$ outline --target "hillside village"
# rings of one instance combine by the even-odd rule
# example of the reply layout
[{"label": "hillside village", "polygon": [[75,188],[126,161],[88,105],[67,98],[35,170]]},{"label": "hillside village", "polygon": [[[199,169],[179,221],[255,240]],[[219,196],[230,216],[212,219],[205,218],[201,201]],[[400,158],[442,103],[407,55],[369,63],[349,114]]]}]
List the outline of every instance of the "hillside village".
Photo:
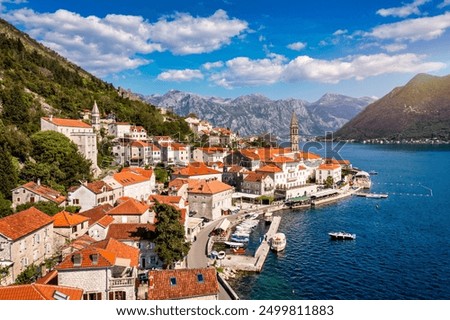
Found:
[{"label": "hillside village", "polygon": [[[346,172],[352,168],[348,160],[325,159],[314,153],[299,150],[299,124],[294,113],[290,123],[290,148],[255,146],[255,139],[243,139],[226,128],[214,128],[209,122],[191,116],[184,119],[199,141],[189,144],[168,136],[149,136],[142,126],[116,121],[111,117],[103,117],[96,102],[91,110],[85,110],[79,119],[64,119],[51,116],[41,118],[41,131],[55,131],[69,138],[77,147],[79,152],[91,162],[92,181],[85,180],[63,192],[55,190],[39,181],[30,181],[11,190],[13,209],[31,203],[29,208],[12,214],[0,219],[0,299],[83,299],[87,300],[182,299],[218,299],[219,284],[215,268],[190,269],[184,257],[176,261],[166,261],[158,255],[158,246],[155,241],[159,221],[164,220],[161,211],[173,208],[184,235],[182,241],[186,244],[192,243],[207,223],[219,220],[225,216],[243,214],[247,205],[307,203],[312,197],[321,194],[324,187],[335,188],[342,184],[348,187]],[[112,164],[118,169],[101,170],[97,162],[99,146],[106,138],[111,145]],[[48,201],[59,207],[60,211],[51,217],[32,205]],[[159,178],[155,177],[164,171],[169,179]],[[145,293],[141,289],[145,278]],[[67,211],[69,207],[77,210]]]}]

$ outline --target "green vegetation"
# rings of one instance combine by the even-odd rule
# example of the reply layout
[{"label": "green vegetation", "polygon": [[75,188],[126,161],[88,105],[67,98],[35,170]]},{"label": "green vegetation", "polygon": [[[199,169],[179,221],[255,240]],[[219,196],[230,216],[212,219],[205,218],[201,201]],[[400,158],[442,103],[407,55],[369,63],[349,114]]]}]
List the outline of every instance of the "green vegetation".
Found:
[{"label": "green vegetation", "polygon": [[334,184],[334,181],[332,177],[330,176],[329,175],[326,179],[324,184],[325,188],[332,188]]},{"label": "green vegetation", "polygon": [[16,279],[15,284],[29,284],[35,282],[36,280],[40,275],[40,268],[33,264],[28,266],[27,265],[26,269],[19,274]]},{"label": "green vegetation", "polygon": [[168,268],[174,265],[178,261],[182,260],[187,254],[191,244],[185,242],[185,235],[184,228],[180,221],[181,217],[181,213],[175,207],[165,204],[156,204],[154,208],[157,219],[155,235],[155,251],[163,262],[165,267]]},{"label": "green vegetation", "polygon": [[[91,108],[95,99],[103,115],[113,114],[117,121],[124,121],[143,126],[150,135],[169,135],[183,139],[191,134],[187,123],[178,116],[170,112],[163,116],[155,107],[144,102],[123,98],[112,84],[100,80],[32,39],[0,18],[0,178],[2,182],[0,189],[0,208],[6,208],[7,200],[11,199],[11,190],[21,183],[39,179],[42,183],[62,192],[80,180],[90,178],[88,163],[76,152],[73,144],[54,133],[40,133],[40,117],[52,114],[58,117],[79,119],[81,110]],[[99,143],[99,156],[98,163],[101,168],[108,168],[112,159],[109,154],[111,147],[106,138],[106,132],[101,132],[103,143]]]}]

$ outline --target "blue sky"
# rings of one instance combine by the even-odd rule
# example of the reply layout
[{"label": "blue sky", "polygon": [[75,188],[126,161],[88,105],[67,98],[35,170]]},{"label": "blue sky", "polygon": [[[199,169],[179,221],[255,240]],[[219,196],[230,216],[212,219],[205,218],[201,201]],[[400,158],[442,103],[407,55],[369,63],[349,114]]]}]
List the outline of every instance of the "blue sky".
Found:
[{"label": "blue sky", "polygon": [[191,92],[206,96],[234,97],[254,93],[263,94],[273,99],[296,98],[314,101],[327,92],[343,94],[356,97],[367,96],[381,97],[397,86],[404,84],[417,73],[424,72],[437,75],[450,74],[450,0],[362,1],[347,0],[337,1],[285,1],[207,0],[202,1],[82,0],[51,1],[47,0],[0,0],[0,16],[85,69],[113,84],[142,94],[162,94],[173,89]]}]

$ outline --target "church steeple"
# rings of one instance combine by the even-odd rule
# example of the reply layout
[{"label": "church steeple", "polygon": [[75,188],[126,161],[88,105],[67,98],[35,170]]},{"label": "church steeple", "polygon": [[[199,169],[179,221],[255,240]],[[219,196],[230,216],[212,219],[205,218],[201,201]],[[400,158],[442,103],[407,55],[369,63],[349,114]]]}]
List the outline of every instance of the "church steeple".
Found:
[{"label": "church steeple", "polygon": [[294,111],[291,118],[290,127],[290,138],[291,150],[294,152],[299,151],[299,127],[297,118],[295,113]]},{"label": "church steeple", "polygon": [[94,101],[93,110],[92,108],[91,115],[91,122],[94,129],[98,131],[100,128],[100,114],[96,101]]}]

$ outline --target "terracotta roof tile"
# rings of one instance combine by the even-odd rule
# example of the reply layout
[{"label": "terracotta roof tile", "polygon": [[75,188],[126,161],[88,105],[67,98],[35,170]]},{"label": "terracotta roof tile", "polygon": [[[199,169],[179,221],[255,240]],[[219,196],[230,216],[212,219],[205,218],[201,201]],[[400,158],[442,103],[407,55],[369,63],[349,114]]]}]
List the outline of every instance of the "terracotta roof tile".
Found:
[{"label": "terracotta roof tile", "polygon": [[72,119],[65,119],[52,117],[51,119],[48,117],[44,117],[43,119],[58,126],[72,127],[85,128],[93,128],[90,125],[80,120]]},{"label": "terracotta roof tile", "polygon": [[130,172],[143,176],[148,179],[150,179],[154,173],[152,168],[146,169],[138,167],[125,167],[127,168],[123,168],[121,172]]},{"label": "terracotta roof tile", "polygon": [[244,177],[244,181],[249,182],[260,182],[266,178],[267,176],[267,174],[265,173],[261,173],[249,172],[245,178]]},{"label": "terracotta roof tile", "polygon": [[140,183],[147,181],[148,181],[148,178],[140,174],[130,171],[125,170],[114,174],[113,177],[117,182],[124,186]]},{"label": "terracotta roof tile", "polygon": [[97,180],[86,184],[85,187],[96,194],[99,194],[105,192],[114,190],[108,185],[108,184],[101,180]]},{"label": "terracotta roof tile", "polygon": [[[109,251],[99,248],[90,246],[70,254],[58,265],[56,267],[57,271],[68,269],[100,268],[111,267],[115,265],[116,261],[116,255]],[[79,265],[76,264],[77,256],[82,257]]]},{"label": "terracotta roof tile", "polygon": [[130,259],[130,266],[137,267],[139,263],[139,257],[140,251],[139,249],[125,244],[113,238],[110,238],[94,243],[90,246],[100,248],[113,253],[118,257],[128,259]]},{"label": "terracotta roof tile", "polygon": [[189,179],[189,183],[188,190],[189,193],[206,194],[214,194],[222,192],[233,189],[233,187],[220,181],[216,180],[203,180]]},{"label": "terracotta roof tile", "polygon": [[137,200],[131,198],[113,208],[108,212],[108,215],[141,215],[148,211],[149,207],[148,205]]},{"label": "terracotta roof tile", "polygon": [[172,205],[173,204],[178,205],[182,199],[182,197],[180,196],[175,196],[157,195],[151,195],[149,198],[149,200],[154,202],[156,201],[162,204],[168,204]]},{"label": "terracotta roof tile", "polygon": [[33,283],[35,284],[15,285],[4,287],[0,287],[0,300],[55,300],[55,293],[61,293],[66,296],[68,300],[81,300],[83,296],[83,290],[78,288],[41,284]]},{"label": "terracotta roof tile", "polygon": [[[80,212],[79,214],[81,215],[89,218],[89,226],[100,221],[101,219],[102,221],[104,217],[108,217],[107,212],[111,210],[113,206],[109,204],[103,204],[86,211]],[[103,224],[101,225],[105,226],[107,225]]]},{"label": "terracotta roof tile", "polygon": [[89,247],[92,243],[96,242],[96,240],[86,234],[85,234],[71,242],[65,246],[64,246],[63,250],[67,249],[68,247],[70,253]]},{"label": "terracotta roof tile", "polygon": [[266,165],[256,170],[256,172],[261,172],[274,173],[278,173],[283,171],[277,166],[275,165]]},{"label": "terracotta roof tile", "polygon": [[156,231],[156,226],[152,224],[144,223],[145,224],[139,223],[117,223],[110,225],[106,239],[113,238],[119,240],[131,240],[136,241],[140,239],[139,235],[141,231],[146,230],[152,232]]},{"label": "terracotta roof tile", "polygon": [[190,163],[187,167],[176,170],[173,173],[174,176],[181,176],[186,177],[204,175],[216,174],[220,174],[220,172],[211,168],[207,167],[205,163],[199,162],[193,162],[195,163]]},{"label": "terracotta roof tile", "polygon": [[53,223],[53,219],[48,215],[33,207],[28,209],[11,215],[0,219],[0,234],[1,234],[13,240],[16,240],[33,232],[44,227]]},{"label": "terracotta roof tile", "polygon": [[215,268],[204,268],[202,269],[189,269],[167,270],[153,270],[149,272],[149,281],[148,298],[151,300],[164,300],[188,298],[199,298],[218,294],[219,288],[216,272]]},{"label": "terracotta roof tile", "polygon": [[286,163],[297,162],[293,158],[284,156],[278,156],[270,160],[270,162],[277,163]]},{"label": "terracotta roof tile", "polygon": [[332,170],[339,169],[341,168],[339,164],[322,164],[317,168],[320,170]]},{"label": "terracotta roof tile", "polygon": [[59,205],[59,204],[63,203],[66,199],[66,197],[62,195],[59,191],[53,189],[47,186],[36,183],[32,181],[12,190],[13,191],[17,189],[22,187],[32,192],[41,196],[50,201],[54,202]]},{"label": "terracotta roof tile", "polygon": [[65,227],[71,227],[82,223],[89,220],[90,219],[86,217],[81,215],[72,213],[66,211],[62,211],[53,216],[53,223],[54,227],[58,228]]}]

